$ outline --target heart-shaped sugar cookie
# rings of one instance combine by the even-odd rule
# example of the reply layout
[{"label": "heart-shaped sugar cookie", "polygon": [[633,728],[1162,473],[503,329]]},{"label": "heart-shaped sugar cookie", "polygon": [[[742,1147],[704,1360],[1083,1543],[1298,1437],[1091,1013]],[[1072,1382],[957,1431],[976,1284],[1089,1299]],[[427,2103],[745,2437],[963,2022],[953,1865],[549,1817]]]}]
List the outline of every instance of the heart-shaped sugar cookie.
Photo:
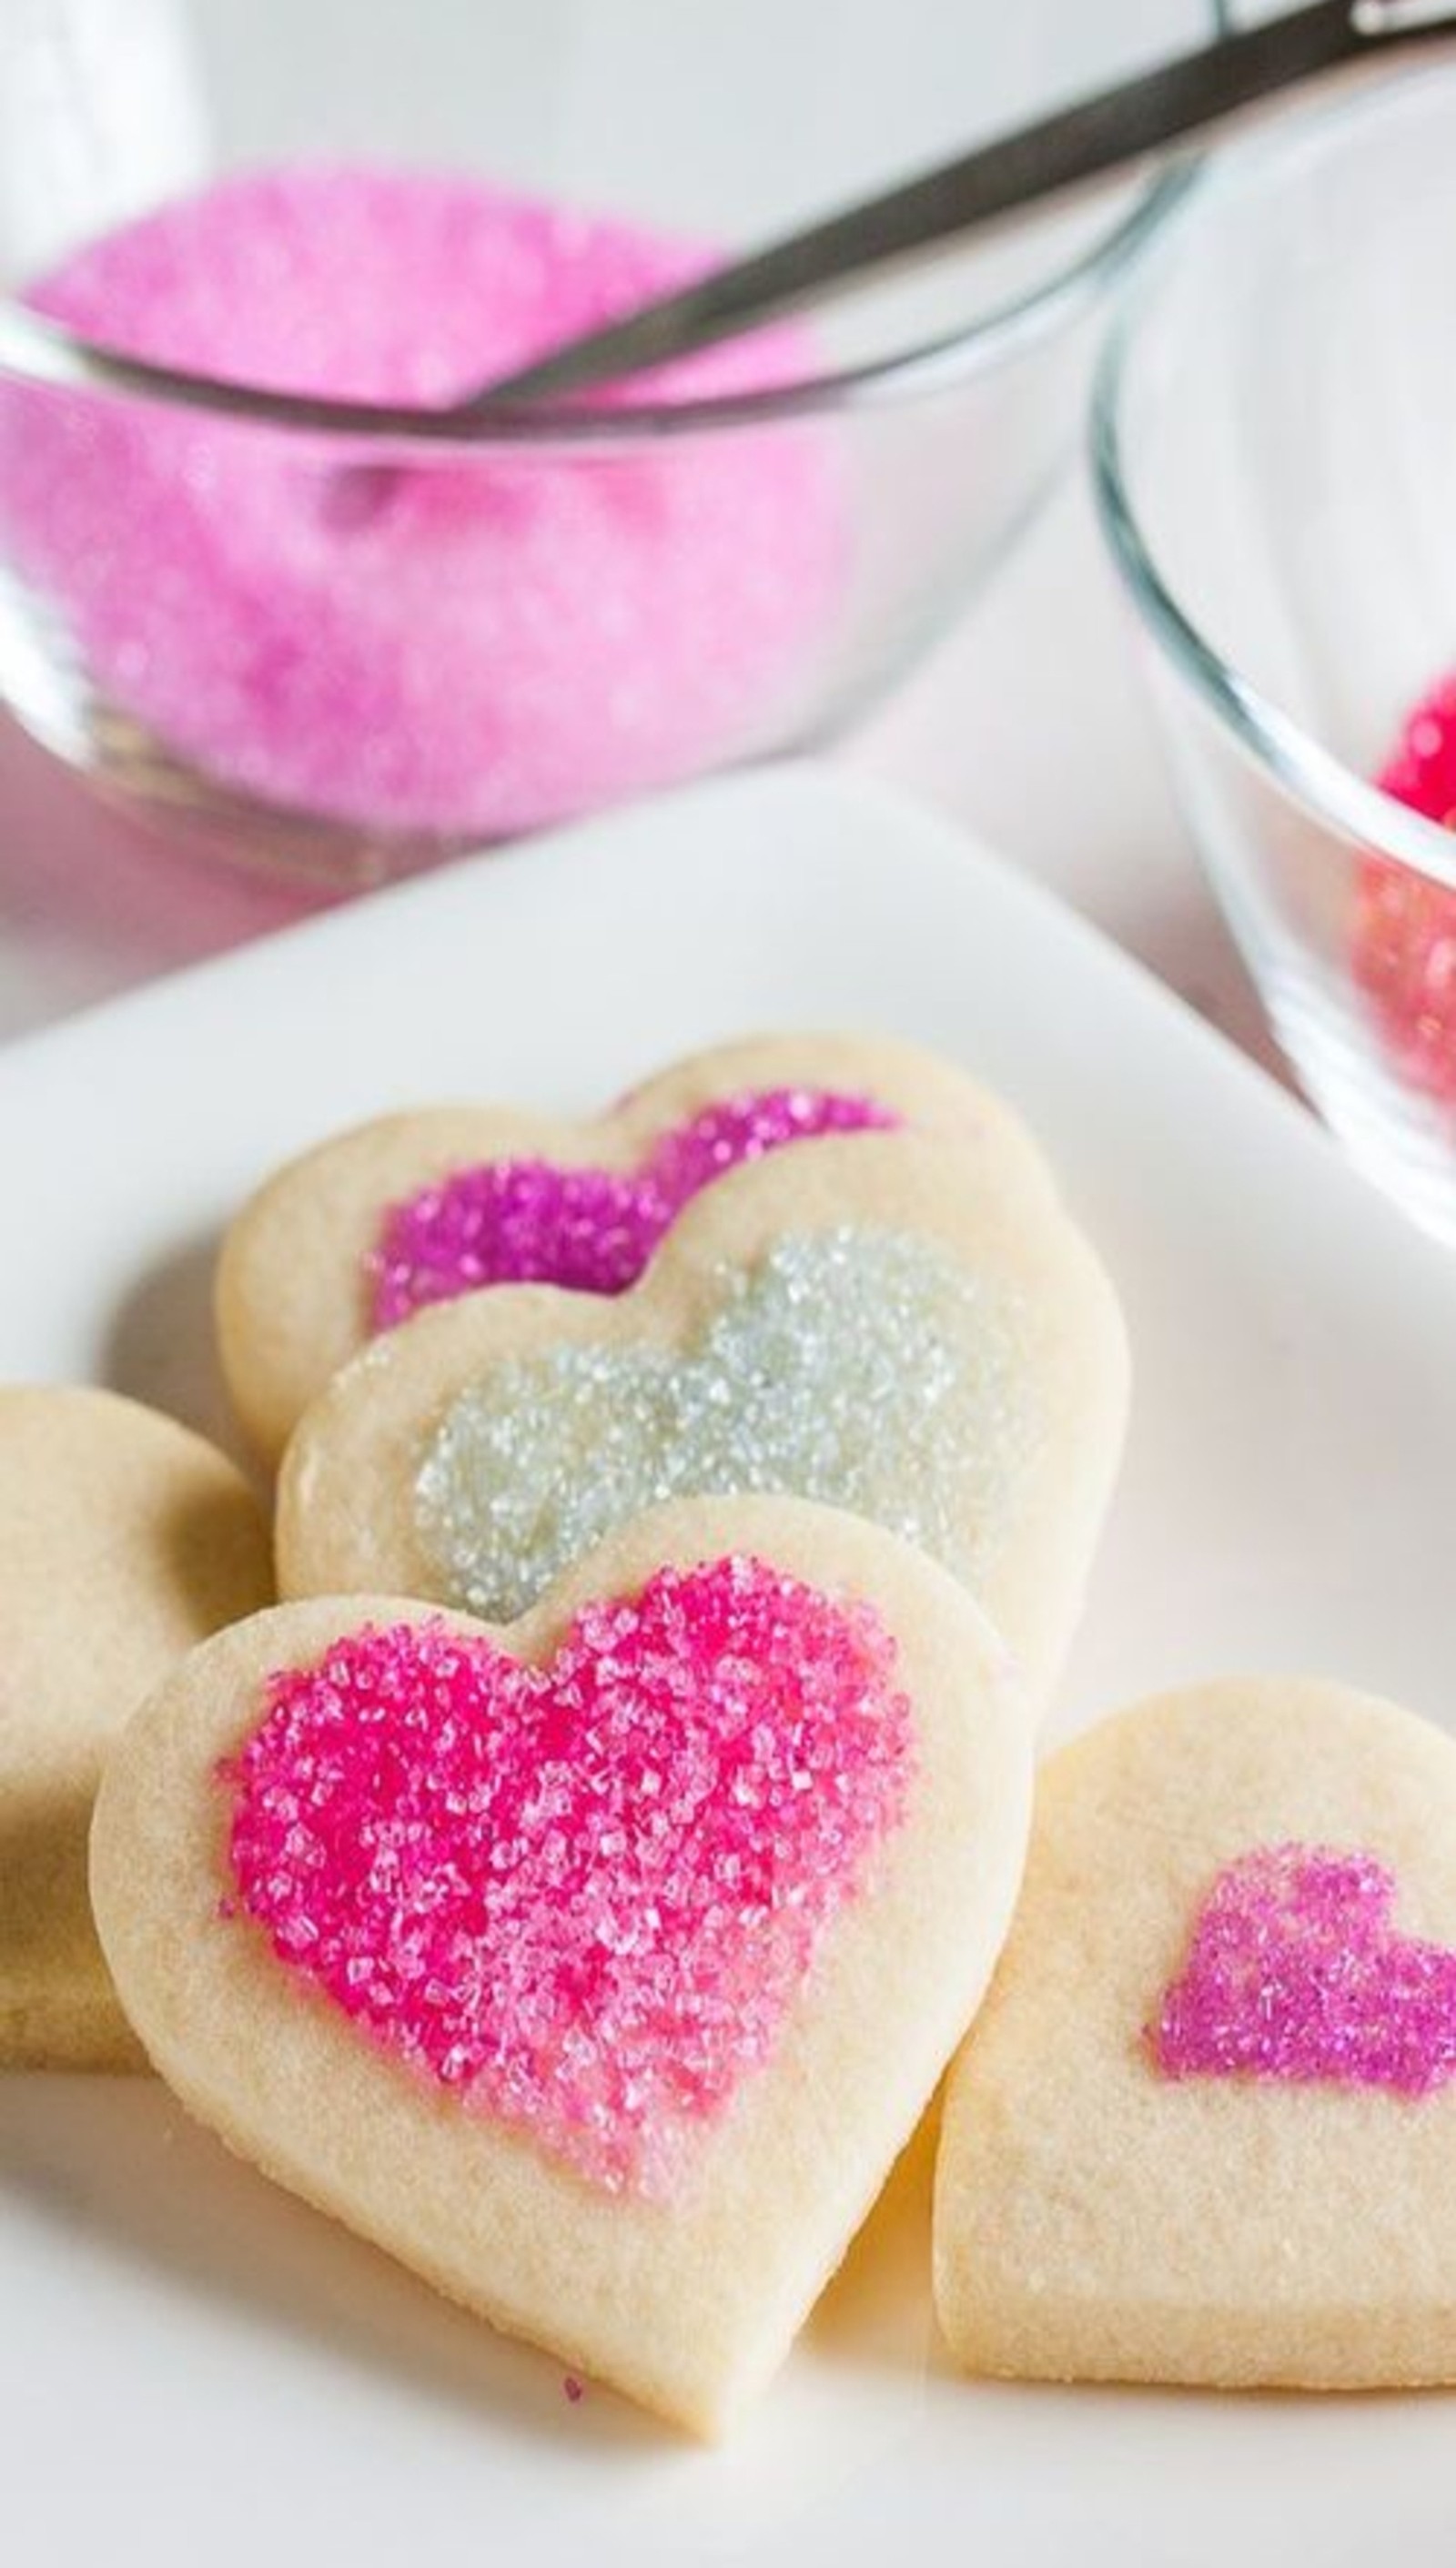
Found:
[{"label": "heart-shaped sugar cookie", "polygon": [[1009,1188],[975,1156],[902,1136],[864,1136],[779,1155],[733,1172],[687,1209],[641,1284],[609,1303],[532,1286],[469,1296],[385,1335],[335,1379],[297,1428],[279,1479],[277,1549],[282,1593],[402,1592],[507,1620],[615,1523],[668,1496],[779,1489],[865,1514],[930,1551],[970,1586],[1019,1661],[1029,1702],[1047,1692],[1072,1627],[1120,1447],[1126,1404],[1126,1347],[1113,1295],[1084,1241],[1046,1188]]},{"label": "heart-shaped sugar cookie", "polygon": [[1029,1748],[995,1639],[960,1588],[907,1547],[852,1519],[780,1499],[663,1508],[617,1535],[523,1622],[504,1632],[394,1599],[314,1600],[252,1618],[195,1652],[134,1722],[109,1765],[93,1832],[92,1890],[103,1941],[132,2019],[162,2076],[233,2147],[474,2309],[700,2431],[718,2432],[768,2375],[859,2224],[981,1996],[1012,1910],[1029,1813]]},{"label": "heart-shaped sugar cookie", "polygon": [[194,1434],[132,1402],[95,1389],[0,1388],[0,2064],[71,2068],[136,2066],[137,2047],[116,2000],[94,1932],[87,1889],[87,1845],[92,1806],[106,1746],[141,1700],[187,1648],[226,1622],[261,1607],[272,1594],[268,1534],[261,1512],[236,1467]]},{"label": "heart-shaped sugar cookie", "polygon": [[229,1227],[218,1270],[216,1308],[222,1363],[239,1416],[264,1454],[276,1458],[302,1410],[360,1347],[419,1308],[493,1284],[541,1281],[580,1291],[614,1294],[634,1282],[686,1204],[732,1167],[823,1134],[904,1127],[966,1143],[1010,1185],[1050,1186],[1041,1155],[1010,1111],[954,1068],[913,1047],[878,1039],[789,1035],[707,1050],[656,1076],[596,1123],[570,1124],[513,1110],[458,1106],[390,1116],[327,1140],[274,1175]]},{"label": "heart-shaped sugar cookie", "polygon": [[949,2342],[970,2369],[1011,2375],[1328,2389],[1456,2382],[1456,1746],[1439,1731],[1379,1701],[1314,1681],[1223,1683],[1158,1700],[1105,1724],[1053,1758],[1041,1777],[1023,1898],[987,2007],[950,2078],[936,2179],[936,2296]]}]

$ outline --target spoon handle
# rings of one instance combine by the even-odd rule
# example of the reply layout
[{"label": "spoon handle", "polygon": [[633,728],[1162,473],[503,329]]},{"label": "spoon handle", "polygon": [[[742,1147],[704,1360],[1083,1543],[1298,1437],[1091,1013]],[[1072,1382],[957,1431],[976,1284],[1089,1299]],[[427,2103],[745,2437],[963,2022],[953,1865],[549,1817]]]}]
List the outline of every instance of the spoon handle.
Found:
[{"label": "spoon handle", "polygon": [[1456,33],[1456,0],[1315,0],[1293,13],[1234,34],[1049,116],[864,202],[858,203],[551,352],[451,407],[451,416],[466,419],[517,402],[575,394],[684,356],[794,311],[821,304],[892,264],[940,248],[1034,204],[1074,189],[1320,76],[1388,57]]}]

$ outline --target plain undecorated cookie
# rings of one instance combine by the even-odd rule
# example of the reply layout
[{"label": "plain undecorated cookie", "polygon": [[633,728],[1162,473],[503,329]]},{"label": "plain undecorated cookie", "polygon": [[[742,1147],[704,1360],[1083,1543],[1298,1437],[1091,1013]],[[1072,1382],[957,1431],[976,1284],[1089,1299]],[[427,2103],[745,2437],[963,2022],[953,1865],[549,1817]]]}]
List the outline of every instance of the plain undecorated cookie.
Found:
[{"label": "plain undecorated cookie", "polygon": [[612,1300],[537,1286],[501,1287],[427,1311],[379,1338],[333,1381],[300,1422],[279,1474],[276,1538],[280,1593],[404,1592],[502,1619],[523,1609],[568,1561],[625,1516],[666,1495],[773,1488],[862,1512],[931,1551],[970,1587],[1018,1660],[1028,1710],[1046,1699],[1073,1628],[1119,1458],[1127,1409],[1127,1343],[1114,1294],[1086,1241],[1045,1186],[1008,1185],[1001,1165],[905,1135],[824,1139],[736,1169],[687,1207],[639,1284]]},{"label": "plain undecorated cookie", "polygon": [[1031,2378],[1343,2389],[1456,2382],[1456,1744],[1403,1711],[1327,1683],[1280,1679],[1223,1683],[1153,1701],[1099,1727],[1052,1758],[1041,1776],[1022,1900],[989,2000],[949,2080],[936,2183],[935,2256],[938,2310],[951,2348],[971,2371]]},{"label": "plain undecorated cookie", "polygon": [[[189,2108],[272,2176],[393,2253],[454,2299],[701,2433],[719,2434],[766,2380],[858,2227],[982,1995],[1015,1902],[1030,1805],[1028,1737],[994,1639],[962,1590],[918,1554],[852,1519],[778,1499],[664,1508],[624,1529],[507,1633],[388,1598],[300,1602],[242,1624],[197,1651],[134,1721],[110,1763],[93,1829],[92,1894],[111,1967],[153,2063]],[[637,1669],[612,1712],[582,1686],[580,1648],[540,1699],[462,1718],[449,1688],[503,1651],[549,1665],[581,1609],[594,1668]],[[468,1879],[496,1885],[491,1923],[453,1907],[462,1879],[423,1850],[437,1826],[477,1828]],[[764,1581],[792,1628],[721,1617],[726,1586],[761,1596]],[[492,1801],[451,1780],[482,1725]],[[805,1955],[792,1944],[827,1883],[835,1896]],[[869,1838],[852,1840],[869,1790],[886,1795]],[[691,1663],[685,1698],[663,1711],[673,1669]],[[367,1838],[355,1835],[363,1771]],[[720,1744],[702,1765],[701,1723]],[[561,1977],[557,1935],[577,1957]]]},{"label": "plain undecorated cookie", "polygon": [[1051,1176],[1037,1147],[1011,1110],[961,1072],[920,1048],[880,1038],[808,1034],[767,1037],[705,1050],[658,1074],[594,1122],[571,1123],[505,1107],[461,1104],[395,1114],[331,1137],[277,1171],[245,1204],[226,1233],[218,1268],[215,1305],[221,1362],[238,1415],[261,1454],[276,1459],[303,1409],[373,1333],[375,1289],[367,1265],[389,1211],[461,1172],[517,1161],[626,1176],[642,1168],[656,1144],[710,1108],[788,1091],[871,1104],[913,1130],[966,1144],[1011,1185],[1050,1190]]},{"label": "plain undecorated cookie", "polygon": [[93,1927],[87,1889],[87,1841],[94,1795],[107,1744],[173,1661],[200,1638],[266,1603],[272,1591],[268,1533],[260,1509],[237,1468],[202,1440],[162,1416],[102,1390],[0,1387],[0,2061],[11,2066],[98,2067],[137,2065],[138,2049],[114,1996]]}]

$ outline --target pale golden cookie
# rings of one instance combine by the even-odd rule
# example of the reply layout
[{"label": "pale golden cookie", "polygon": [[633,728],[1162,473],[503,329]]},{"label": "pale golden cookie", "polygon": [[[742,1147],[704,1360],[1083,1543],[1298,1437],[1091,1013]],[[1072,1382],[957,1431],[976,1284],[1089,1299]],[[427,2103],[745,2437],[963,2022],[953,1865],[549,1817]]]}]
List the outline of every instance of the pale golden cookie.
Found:
[{"label": "pale golden cookie", "polygon": [[696,1054],[651,1079],[595,1122],[569,1123],[505,1107],[458,1105],[391,1115],[326,1140],[273,1175],[239,1212],[224,1240],[216,1283],[216,1319],[222,1364],[239,1417],[264,1456],[276,1459],[303,1409],[374,1332],[376,1289],[368,1265],[389,1210],[464,1171],[496,1163],[543,1161],[558,1170],[594,1170],[625,1181],[641,1169],[656,1145],[712,1106],[793,1090],[871,1103],[915,1131],[965,1143],[1009,1185],[1050,1189],[1050,1174],[1035,1144],[1008,1108],[958,1070],[916,1047],[875,1037],[787,1035],[729,1044]]},{"label": "pale golden cookie", "polygon": [[87,1840],[94,1794],[107,1743],[175,1659],[200,1638],[266,1602],[271,1593],[268,1534],[260,1509],[237,1469],[202,1440],[164,1417],[99,1389],[0,1388],[0,2063],[95,2068],[137,2064],[138,2049],[116,2001],[94,1932],[87,1890]]},{"label": "pale golden cookie", "polygon": [[449,2296],[700,2433],[719,2434],[765,2382],[858,2227],[980,1999],[1013,1909],[1029,1811],[1029,1746],[994,1637],[960,1587],[906,1546],[831,1511],[770,1499],[667,1507],[621,1531],[506,1633],[390,1598],[313,1600],[258,1617],[198,1649],[138,1716],[111,1759],[93,1827],[92,1894],[109,1961],[151,2060],[188,2107],[278,2180],[401,2258]]},{"label": "pale golden cookie", "polygon": [[972,2371],[1039,2378],[1343,2389],[1456,2382],[1456,1745],[1436,1729],[1380,1701],[1310,1680],[1220,1683],[1144,1704],[1066,1747],[1042,1771],[1022,1900],[988,2003],[950,2078],[936,2178],[935,2249],[937,2303],[950,2347]]},{"label": "pale golden cookie", "polygon": [[300,1422],[280,1472],[276,1537],[280,1593],[407,1592],[499,1620],[523,1611],[562,1568],[627,1516],[664,1497],[774,1488],[859,1512],[928,1550],[969,1586],[1018,1659],[1028,1709],[1046,1699],[1073,1629],[1120,1452],[1127,1403],[1126,1341],[1114,1295],[1086,1242],[1044,1186],[1007,1186],[1001,1166],[898,1134],[825,1139],[741,1166],[688,1205],[640,1283],[611,1299],[531,1285],[468,1295],[388,1331],[336,1378]]}]

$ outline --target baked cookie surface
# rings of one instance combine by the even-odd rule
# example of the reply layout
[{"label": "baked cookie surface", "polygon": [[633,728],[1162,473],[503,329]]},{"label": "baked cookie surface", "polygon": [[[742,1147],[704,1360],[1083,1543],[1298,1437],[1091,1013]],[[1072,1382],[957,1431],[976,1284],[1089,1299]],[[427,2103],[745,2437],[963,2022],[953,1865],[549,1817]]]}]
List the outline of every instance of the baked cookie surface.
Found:
[{"label": "baked cookie surface", "polygon": [[274,2177],[394,2253],[447,2294],[697,2431],[719,2433],[765,2381],[868,2209],[984,1989],[1016,1898],[1030,1800],[1028,1732],[986,1624],[956,1584],[905,1546],[849,1518],[775,1499],[664,1508],[624,1529],[507,1633],[390,1598],[299,1602],[235,1627],[195,1653],[133,1722],[109,1766],[93,1831],[92,1890],[108,1958],[152,2061],[190,2109]]},{"label": "baked cookie surface", "polygon": [[1113,1292],[1085,1241],[1045,1186],[1007,1184],[1004,1168],[905,1135],[822,1140],[733,1171],[686,1210],[641,1282],[610,1301],[534,1285],[473,1294],[385,1334],[337,1376],[297,1427],[279,1475],[277,1545],[281,1593],[400,1592],[504,1619],[525,1609],[554,1575],[619,1522],[662,1498],[777,1489],[861,1513],[926,1549],[969,1586],[1019,1661],[1029,1702],[1047,1694],[1073,1628],[1120,1453],[1127,1404],[1126,1338]]},{"label": "baked cookie surface", "polygon": [[970,2370],[1018,2376],[1334,2390],[1456,2381],[1456,1745],[1431,1726],[1377,1700],[1325,1683],[1280,1679],[1222,1683],[1155,1700],[1102,1725],[1052,1758],[1041,1778],[1023,1896],[992,1993],[949,2081],[935,2191],[936,2291],[947,2340]]},{"label": "baked cookie surface", "polygon": [[93,1928],[87,1888],[87,1843],[93,1799],[108,1743],[172,1662],[206,1634],[266,1603],[272,1592],[268,1529],[244,1478],[220,1452],[170,1420],[114,1394],[91,1389],[0,1387],[0,2060],[13,2066],[86,2067],[137,2065],[137,2046],[115,1999]]},{"label": "baked cookie surface", "polygon": [[1007,1107],[954,1067],[917,1047],[878,1038],[807,1034],[767,1037],[705,1050],[654,1076],[597,1121],[572,1124],[507,1107],[445,1106],[387,1116],[324,1141],[268,1178],[233,1220],[223,1244],[215,1291],[219,1351],[237,1413],[263,1455],[275,1460],[302,1411],[358,1349],[420,1308],[494,1284],[538,1281],[600,1295],[619,1292],[636,1280],[687,1204],[731,1168],[826,1135],[899,1128],[960,1143],[1005,1172],[1006,1182],[1049,1189],[1052,1178],[1033,1140]]}]

